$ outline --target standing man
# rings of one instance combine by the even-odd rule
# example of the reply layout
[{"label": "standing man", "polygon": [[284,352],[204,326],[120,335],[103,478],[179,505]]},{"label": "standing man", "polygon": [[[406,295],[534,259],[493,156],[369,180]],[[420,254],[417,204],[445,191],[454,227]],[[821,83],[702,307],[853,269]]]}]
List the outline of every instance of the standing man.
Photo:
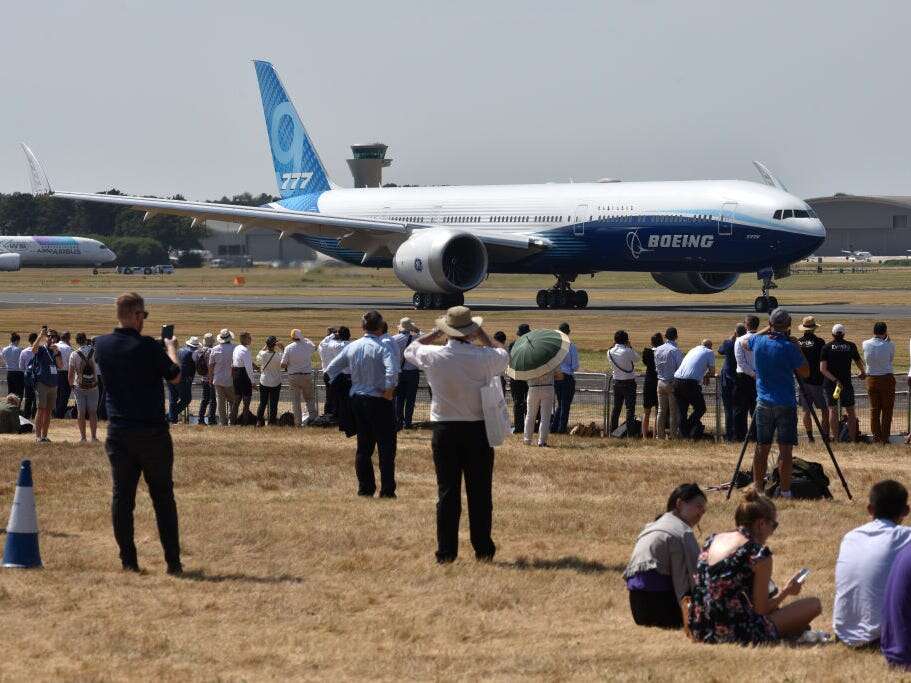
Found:
[{"label": "standing man", "polygon": [[55,345],[60,355],[61,359],[63,372],[57,375],[58,388],[54,413],[54,417],[60,418],[64,418],[65,414],[71,394],[71,386],[68,371],[70,358],[74,349],[70,346],[71,336],[70,331],[64,331],[62,335],[57,336],[56,332],[51,330],[51,343]]},{"label": "standing man", "polygon": [[[290,336],[290,342],[284,349],[281,359],[281,369],[288,372],[288,379],[295,425],[302,428],[313,421],[317,416],[316,402],[314,396],[312,372],[312,356],[316,348],[312,341],[304,337],[300,329],[292,329]],[[301,409],[302,398],[305,403],[307,411],[307,421],[303,421]]]},{"label": "standing man", "polygon": [[866,382],[871,412],[871,429],[874,441],[884,445],[889,443],[894,405],[896,384],[893,372],[893,363],[896,345],[888,338],[886,322],[876,322],[873,328],[873,338],[864,341],[862,345],[867,373]]},{"label": "standing man", "polygon": [[[34,388],[37,399],[37,408],[35,420],[35,432],[36,442],[46,443],[51,441],[48,437],[48,430],[52,412],[56,404],[57,391],[59,386],[58,375],[65,369],[61,359],[61,355],[56,346],[49,340],[59,338],[53,330],[49,331],[43,326],[41,333],[32,345],[33,363],[36,367]],[[52,338],[49,333],[54,333]]]},{"label": "standing man", "polygon": [[141,334],[148,313],[142,297],[134,292],[118,296],[116,307],[119,326],[111,333],[97,338],[95,347],[105,387],[109,425],[105,447],[110,462],[113,482],[112,517],[115,538],[119,547],[122,566],[125,571],[139,572],[134,536],[133,515],[137,486],[141,475],[146,481],[154,510],[169,575],[182,574],[180,554],[177,510],[173,492],[173,446],[164,409],[163,380],[173,384],[181,381],[175,339],[157,340]]},{"label": "standing man", "polygon": [[181,371],[181,379],[178,384],[168,384],[169,396],[169,422],[176,424],[179,420],[179,416],[188,409],[192,400],[192,386],[196,371],[196,367],[193,355],[201,347],[197,336],[192,336],[187,339],[184,347],[180,348],[177,353],[179,366]]},{"label": "standing man", "polygon": [[399,382],[396,390],[395,403],[396,425],[397,430],[406,429],[411,429],[419,382],[420,372],[416,366],[404,359],[404,352],[420,332],[418,328],[408,316],[400,320],[399,332],[392,337],[400,363]]},{"label": "standing man", "polygon": [[[518,380],[510,378],[509,383],[510,394],[512,399],[513,405],[514,424],[513,433],[523,433],[527,406],[528,385],[526,381]],[[517,339],[522,336],[530,332],[530,325],[523,323],[518,326],[516,334]],[[507,348],[510,353],[515,343],[515,339]]]},{"label": "standing man", "polygon": [[665,334],[666,342],[654,350],[656,372],[658,379],[657,391],[658,395],[658,408],[656,420],[656,438],[662,439],[666,437],[672,439],[677,437],[679,426],[679,415],[678,406],[674,393],[674,376],[683,359],[683,355],[677,345],[678,333],[676,327],[668,327]]},{"label": "standing man", "polygon": [[210,425],[217,424],[216,409],[216,396],[210,373],[210,357],[215,339],[214,334],[206,332],[204,336],[202,345],[193,353],[193,360],[196,373],[200,377],[202,388],[202,397],[199,408],[198,419],[198,425]]},{"label": "standing man", "polygon": [[613,403],[609,425],[609,430],[612,434],[618,427],[620,413],[625,405],[626,411],[626,435],[630,437],[635,435],[630,431],[635,419],[636,395],[636,377],[635,366],[639,359],[639,355],[631,347],[628,333],[624,330],[617,330],[614,336],[615,344],[607,353],[612,366],[612,397]]},{"label": "standing man", "polygon": [[[712,340],[704,339],[700,345],[695,347],[688,352],[675,373],[674,393],[678,406],[681,435],[686,438],[700,438],[704,430],[700,420],[707,410],[701,385],[708,385],[710,378],[714,376],[715,361]],[[692,414],[688,416],[690,405],[693,409]]]},{"label": "standing man", "polygon": [[813,422],[811,412],[814,406],[820,410],[820,424],[823,430],[821,436],[824,442],[829,439],[829,421],[827,415],[825,397],[823,386],[823,376],[820,370],[820,360],[823,347],[826,343],[814,333],[818,326],[813,316],[806,316],[797,328],[804,333],[797,341],[808,364],[809,374],[802,382],[803,389],[798,391],[798,398],[803,414],[803,422],[808,439],[812,444],[814,440],[813,431]]},{"label": "standing man", "polygon": [[[736,441],[743,441],[746,437],[749,428],[751,439],[755,438],[755,427],[750,428],[750,418],[754,414],[756,403],[756,375],[753,363],[752,355],[747,345],[738,342],[735,346],[736,372],[736,378],[733,398],[734,400],[733,413],[735,428],[734,436]],[[754,315],[749,315],[744,319],[747,331],[742,339],[746,339],[755,334],[759,326],[759,318]]]},{"label": "standing man", "polygon": [[[501,344],[492,341],[481,327],[482,318],[472,317],[468,307],[458,306],[449,309],[444,317],[437,320],[435,329],[419,338],[405,350],[405,359],[425,372],[432,391],[431,420],[433,427],[432,449],[438,487],[436,560],[440,564],[454,562],[458,553],[458,533],[461,510],[461,480],[464,475],[469,515],[470,537],[477,561],[491,561],[497,549],[491,537],[492,519],[492,482],[494,451],[488,443],[481,400],[481,388],[506,370],[510,357]],[[448,341],[442,346],[431,345],[442,338]]]},{"label": "standing man", "polygon": [[329,364],[350,341],[350,331],[348,327],[342,326],[336,328],[329,328],[327,336],[320,342],[317,348],[321,363],[321,368],[325,389],[324,415],[331,417],[333,421],[337,421],[338,405],[337,389],[329,380],[326,371]]},{"label": "standing man", "polygon": [[746,334],[746,326],[740,322],[736,327],[733,335],[723,341],[718,350],[718,355],[724,358],[722,369],[719,374],[721,397],[725,419],[725,441],[734,441],[733,397],[736,380],[736,366],[735,347],[738,338]]},{"label": "standing man", "polygon": [[239,410],[241,402],[244,409],[237,411],[244,416],[249,413],[255,379],[254,374],[255,369],[249,347],[252,342],[252,337],[249,332],[244,331],[240,333],[239,339],[240,343],[232,350],[232,376],[236,398]]},{"label": "standing man", "polygon": [[211,351],[209,355],[209,368],[210,378],[215,391],[219,424],[223,426],[236,424],[239,401],[236,395],[232,374],[233,370],[233,353],[235,346],[232,342],[233,333],[226,328],[221,330],[217,338],[218,343]]},{"label": "standing man", "polygon": [[[824,378],[824,389],[829,410],[830,434],[836,440],[839,436],[839,405],[844,408],[847,414],[849,437],[851,443],[856,441],[858,428],[855,410],[855,395],[851,374],[852,362],[856,363],[860,371],[860,378],[864,380],[866,372],[864,364],[858,352],[857,345],[845,339],[846,328],[843,324],[835,324],[832,329],[833,340],[825,344],[820,355],[820,371]],[[837,389],[839,396],[835,396]]]},{"label": "standing man", "polygon": [[350,373],[352,385],[350,392],[353,416],[357,433],[357,448],[355,464],[359,496],[372,497],[377,489],[372,459],[374,448],[379,452],[380,498],[395,498],[396,483],[395,478],[396,435],[393,400],[397,379],[397,364],[388,346],[381,339],[384,322],[380,312],[373,310],[363,314],[362,323],[364,336],[345,347],[328,366],[327,371],[331,381],[344,372]]},{"label": "standing man", "polygon": [[[574,342],[570,342],[570,347],[567,355],[559,367],[559,371],[562,375],[562,379],[555,379],[556,407],[552,422],[552,432],[562,434],[567,433],[570,410],[575,394],[576,386],[575,374],[579,369],[579,360],[577,347]],[[564,322],[559,325],[559,330],[568,336],[571,331],[568,323]]]},{"label": "standing man", "polygon": [[791,498],[792,450],[797,443],[797,406],[794,383],[794,372],[803,379],[809,375],[809,367],[799,345],[790,337],[791,317],[785,309],[777,308],[771,312],[768,327],[756,334],[742,337],[739,343],[750,348],[756,373],[757,403],[755,415],[757,442],[753,465],[753,480],[758,487],[763,488],[768,465],[767,461],[773,438],[777,432],[779,459],[780,497]]},{"label": "standing man", "polygon": [[27,367],[34,355],[32,348],[38,337],[37,333],[31,332],[28,337],[28,345],[21,351],[19,359],[19,368],[22,373],[24,384],[24,400],[22,404],[21,413],[23,416],[30,420],[34,419],[36,408],[36,398],[35,387],[30,383],[24,381]]},{"label": "standing man", "polygon": [[20,337],[18,333],[12,332],[10,336],[10,344],[0,350],[0,356],[2,356],[7,372],[7,387],[9,393],[17,395],[22,399],[24,392],[24,374],[20,368],[20,358],[22,350],[19,348]]},{"label": "standing man", "polygon": [[94,346],[90,344],[84,332],[78,332],[76,338],[78,348],[71,354],[68,368],[69,382],[75,396],[78,425],[81,437],[80,442],[87,442],[86,424],[88,420],[92,443],[97,442],[97,428],[98,384],[97,378],[98,374],[94,356],[95,352]]}]

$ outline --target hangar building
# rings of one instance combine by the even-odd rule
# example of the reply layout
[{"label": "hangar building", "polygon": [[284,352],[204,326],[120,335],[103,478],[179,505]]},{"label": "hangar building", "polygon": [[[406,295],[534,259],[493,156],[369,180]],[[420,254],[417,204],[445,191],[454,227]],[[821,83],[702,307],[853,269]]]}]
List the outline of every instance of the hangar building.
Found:
[{"label": "hangar building", "polygon": [[855,251],[869,251],[875,256],[904,256],[911,247],[911,196],[865,196],[837,193],[833,196],[812,198],[805,200],[818,215],[827,231],[827,239],[814,255],[823,256],[842,256],[842,250]]}]

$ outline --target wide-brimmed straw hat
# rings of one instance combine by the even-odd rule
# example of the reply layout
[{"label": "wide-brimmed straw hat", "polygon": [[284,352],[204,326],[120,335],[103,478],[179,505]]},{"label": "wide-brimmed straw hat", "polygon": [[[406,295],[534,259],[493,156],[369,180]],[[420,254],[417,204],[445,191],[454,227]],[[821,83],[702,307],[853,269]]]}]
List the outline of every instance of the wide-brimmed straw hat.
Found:
[{"label": "wide-brimmed straw hat", "polygon": [[399,331],[415,332],[419,332],[419,329],[414,323],[410,317],[405,317],[400,320],[399,327]]},{"label": "wide-brimmed straw hat", "polygon": [[221,343],[230,343],[234,335],[229,329],[225,328],[220,331],[218,335],[218,341]]},{"label": "wide-brimmed straw hat", "polygon": [[814,316],[805,316],[802,321],[798,328],[799,330],[804,331],[810,331],[814,330],[818,328],[818,324],[817,324]]},{"label": "wide-brimmed straw hat", "polygon": [[459,338],[463,338],[477,331],[483,322],[483,318],[479,317],[472,317],[470,309],[465,306],[455,306],[447,310],[446,314],[436,320],[436,327],[449,336]]},{"label": "wide-brimmed straw hat", "polygon": [[197,336],[191,336],[186,342],[186,346],[193,348],[199,348],[200,342]]}]

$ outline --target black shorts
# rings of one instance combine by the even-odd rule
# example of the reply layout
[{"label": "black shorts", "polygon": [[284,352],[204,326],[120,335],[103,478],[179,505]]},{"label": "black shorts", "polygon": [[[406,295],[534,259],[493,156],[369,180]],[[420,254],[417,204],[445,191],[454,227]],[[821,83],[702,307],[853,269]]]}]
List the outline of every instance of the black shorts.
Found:
[{"label": "black shorts", "polygon": [[826,402],[829,407],[836,407],[840,403],[842,407],[853,407],[855,404],[855,394],[852,381],[843,382],[840,399],[836,400],[833,395],[837,385],[829,380],[825,379],[823,385],[825,393]]}]

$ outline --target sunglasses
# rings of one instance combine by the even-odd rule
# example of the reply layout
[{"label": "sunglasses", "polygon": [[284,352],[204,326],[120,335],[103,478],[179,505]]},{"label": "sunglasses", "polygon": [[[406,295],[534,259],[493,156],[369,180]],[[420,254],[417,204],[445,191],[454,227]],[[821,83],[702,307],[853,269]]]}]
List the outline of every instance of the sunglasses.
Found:
[{"label": "sunglasses", "polygon": [[149,311],[147,310],[140,311],[136,310],[138,311],[134,311],[134,315],[141,313],[144,320],[148,319],[149,315]]},{"label": "sunglasses", "polygon": [[779,522],[776,520],[768,520],[771,525],[773,531],[777,530],[779,526]]}]

